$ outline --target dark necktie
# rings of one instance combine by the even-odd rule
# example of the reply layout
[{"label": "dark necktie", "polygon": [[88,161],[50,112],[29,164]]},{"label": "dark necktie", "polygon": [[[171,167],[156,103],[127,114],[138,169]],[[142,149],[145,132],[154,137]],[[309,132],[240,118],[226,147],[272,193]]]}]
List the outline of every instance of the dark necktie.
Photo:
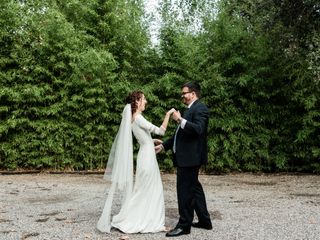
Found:
[{"label": "dark necktie", "polygon": [[[178,132],[180,128],[180,124],[179,124],[175,132],[174,138],[173,149],[174,154],[176,151],[176,137]],[[184,112],[183,115],[184,120],[185,118],[185,117],[189,109],[188,107]]]}]

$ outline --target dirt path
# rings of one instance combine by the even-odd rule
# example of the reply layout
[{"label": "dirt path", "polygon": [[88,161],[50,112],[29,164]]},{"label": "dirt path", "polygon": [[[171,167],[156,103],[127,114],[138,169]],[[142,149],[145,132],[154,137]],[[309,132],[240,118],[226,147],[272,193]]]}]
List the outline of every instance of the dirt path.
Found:
[{"label": "dirt path", "polygon": [[[262,175],[236,174],[234,175],[210,176],[202,175],[200,179],[203,184],[214,227],[211,231],[192,229],[191,234],[174,239],[213,239],[226,240],[243,239],[248,240],[268,239],[272,240],[279,239],[320,239],[320,176],[308,175],[295,176],[291,175]],[[29,175],[0,175],[0,240],[21,239],[57,240],[94,239],[118,239],[124,235],[114,229],[111,234],[106,235],[98,232],[95,227],[104,203],[107,185],[102,178],[102,175],[64,175],[33,174]],[[165,174],[162,176],[165,193],[166,215],[166,224],[173,227],[178,219],[178,214],[175,187],[175,175]],[[154,234],[132,234],[129,239],[166,239],[163,232]]]}]

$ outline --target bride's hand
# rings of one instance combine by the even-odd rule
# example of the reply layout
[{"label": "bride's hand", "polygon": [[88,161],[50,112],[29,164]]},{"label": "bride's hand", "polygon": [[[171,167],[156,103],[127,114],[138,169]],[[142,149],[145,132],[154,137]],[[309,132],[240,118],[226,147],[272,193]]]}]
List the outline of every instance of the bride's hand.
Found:
[{"label": "bride's hand", "polygon": [[176,111],[174,108],[172,108],[166,113],[169,115],[170,115]]},{"label": "bride's hand", "polygon": [[163,150],[163,145],[162,144],[158,144],[160,145],[156,145],[154,148],[157,155],[159,153]]}]

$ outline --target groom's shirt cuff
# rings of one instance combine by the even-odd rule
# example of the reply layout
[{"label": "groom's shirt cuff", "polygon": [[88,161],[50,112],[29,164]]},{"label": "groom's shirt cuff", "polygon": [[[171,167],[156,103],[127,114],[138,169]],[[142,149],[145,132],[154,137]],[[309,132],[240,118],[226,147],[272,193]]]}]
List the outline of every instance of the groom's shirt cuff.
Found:
[{"label": "groom's shirt cuff", "polygon": [[181,123],[180,121],[180,126],[183,130],[186,124],[187,120],[182,118]]}]

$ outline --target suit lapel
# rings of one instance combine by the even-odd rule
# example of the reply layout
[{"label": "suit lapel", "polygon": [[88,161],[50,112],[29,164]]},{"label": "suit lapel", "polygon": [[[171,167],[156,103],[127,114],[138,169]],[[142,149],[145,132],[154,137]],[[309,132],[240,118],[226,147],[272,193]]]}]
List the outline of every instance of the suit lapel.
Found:
[{"label": "suit lapel", "polygon": [[187,120],[188,120],[188,118],[192,113],[198,102],[198,100],[196,100],[191,106],[191,107],[186,109],[183,114],[183,118]]},{"label": "suit lapel", "polygon": [[183,117],[185,120],[187,116],[190,109],[188,107],[184,112],[182,117]]}]

